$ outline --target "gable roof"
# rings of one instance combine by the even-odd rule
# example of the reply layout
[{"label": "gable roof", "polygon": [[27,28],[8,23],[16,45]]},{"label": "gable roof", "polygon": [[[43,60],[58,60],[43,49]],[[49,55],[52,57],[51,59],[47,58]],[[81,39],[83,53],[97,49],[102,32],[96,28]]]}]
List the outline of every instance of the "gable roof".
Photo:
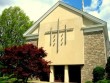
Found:
[{"label": "gable roof", "polygon": [[50,8],[47,12],[34,23],[23,35],[25,37],[31,35],[30,33],[34,31],[36,28],[36,26],[38,26],[40,22],[44,19],[56,8],[60,5],[61,5],[68,8],[69,9],[70,9],[78,13],[91,20],[97,23],[101,24],[106,25],[106,22],[89,14],[81,10],[79,10],[61,1],[58,1],[54,6]]}]

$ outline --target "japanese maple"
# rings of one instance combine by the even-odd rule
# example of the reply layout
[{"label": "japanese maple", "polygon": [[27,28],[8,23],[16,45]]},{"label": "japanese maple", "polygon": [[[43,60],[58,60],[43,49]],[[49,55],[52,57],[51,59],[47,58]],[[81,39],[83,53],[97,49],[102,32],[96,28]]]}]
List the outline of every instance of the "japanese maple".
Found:
[{"label": "japanese maple", "polygon": [[7,75],[13,74],[14,77],[18,79],[22,79],[25,83],[29,77],[33,77],[40,78],[40,80],[43,76],[44,75],[48,75],[50,72],[49,65],[50,61],[47,61],[43,58],[47,56],[47,54],[44,49],[43,51],[43,47],[39,48],[31,44],[25,44],[21,46],[15,46],[8,48],[7,48],[4,50],[5,52],[3,56],[0,56],[0,60],[2,64],[3,65],[4,65],[2,69],[1,67],[1,72],[4,74],[9,74]]}]

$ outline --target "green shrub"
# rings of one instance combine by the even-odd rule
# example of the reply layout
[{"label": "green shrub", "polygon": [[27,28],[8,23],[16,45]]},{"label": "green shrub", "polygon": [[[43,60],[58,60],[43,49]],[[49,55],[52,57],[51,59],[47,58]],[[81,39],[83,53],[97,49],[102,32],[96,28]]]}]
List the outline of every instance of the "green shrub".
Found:
[{"label": "green shrub", "polygon": [[87,81],[84,83],[94,83],[91,81]]},{"label": "green shrub", "polygon": [[98,82],[96,81],[103,80],[104,79],[105,71],[106,70],[102,67],[98,66],[94,68],[93,71],[93,82]]},{"label": "green shrub", "polygon": [[97,82],[95,83],[110,83],[110,80],[103,79],[105,80],[100,80]]},{"label": "green shrub", "polygon": [[8,80],[8,77],[0,77],[0,82],[6,80],[4,81]]},{"label": "green shrub", "polygon": [[7,83],[8,82],[12,83],[16,81],[16,78],[3,77],[0,77],[0,83]]}]

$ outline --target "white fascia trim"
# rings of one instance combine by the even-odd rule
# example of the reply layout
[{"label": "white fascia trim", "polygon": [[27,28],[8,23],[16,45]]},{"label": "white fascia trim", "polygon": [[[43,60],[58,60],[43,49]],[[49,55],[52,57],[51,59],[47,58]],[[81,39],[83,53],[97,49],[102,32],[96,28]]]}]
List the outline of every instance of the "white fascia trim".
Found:
[{"label": "white fascia trim", "polygon": [[28,35],[26,36],[26,40],[35,40],[39,38],[39,35],[33,34],[32,35]]},{"label": "white fascia trim", "polygon": [[82,30],[85,32],[83,33],[90,32],[100,31],[104,29],[100,27],[101,28],[91,28]]},{"label": "white fascia trim", "polygon": [[38,37],[40,35],[36,34],[31,34],[23,36],[27,38],[30,37]]},{"label": "white fascia trim", "polygon": [[81,29],[91,28],[102,27],[106,25],[103,24],[96,24],[98,25],[93,25],[84,27]]},{"label": "white fascia trim", "polygon": [[26,40],[35,40],[39,38],[37,37],[30,37],[26,38]]},{"label": "white fascia trim", "polygon": [[104,29],[103,27],[105,26],[101,24],[97,25],[95,25],[86,27],[81,29],[82,31],[83,29],[84,33],[89,32],[100,31]]}]

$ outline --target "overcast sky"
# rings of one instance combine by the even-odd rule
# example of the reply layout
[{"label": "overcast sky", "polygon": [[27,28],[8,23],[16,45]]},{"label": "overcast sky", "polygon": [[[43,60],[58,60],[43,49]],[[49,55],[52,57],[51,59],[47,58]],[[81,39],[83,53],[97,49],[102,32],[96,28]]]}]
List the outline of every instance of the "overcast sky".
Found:
[{"label": "overcast sky", "polygon": [[[4,9],[9,7],[12,6],[18,6],[23,10],[24,10],[25,13],[29,16],[31,20],[35,21],[39,18],[50,8],[58,1],[60,0],[0,0],[0,15]],[[110,40],[110,0],[84,0],[85,4],[84,11],[89,13],[107,22],[108,24],[108,28],[109,38]],[[61,0],[64,2],[76,8],[80,9],[82,8],[81,3],[82,0]]]}]

